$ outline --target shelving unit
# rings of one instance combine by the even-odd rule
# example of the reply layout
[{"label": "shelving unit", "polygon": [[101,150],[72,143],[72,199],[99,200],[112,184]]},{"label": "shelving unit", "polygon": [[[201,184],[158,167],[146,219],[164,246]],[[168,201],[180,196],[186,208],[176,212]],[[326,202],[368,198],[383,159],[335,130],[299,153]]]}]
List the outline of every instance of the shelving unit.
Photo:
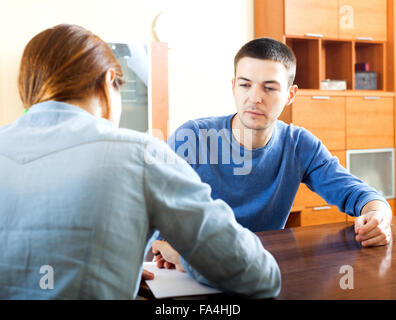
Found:
[{"label": "shelving unit", "polygon": [[377,90],[385,90],[386,86],[386,74],[385,69],[386,64],[385,43],[383,42],[352,41],[328,39],[320,39],[285,37],[285,42],[294,52],[298,62],[297,66],[295,83],[301,89],[320,89],[320,82],[325,79],[340,80],[345,80],[347,90],[355,90],[355,63],[369,62],[370,70],[377,73]]},{"label": "shelving unit", "polygon": [[318,39],[294,38],[286,38],[286,44],[292,49],[295,54],[298,61],[296,75],[295,83],[297,83],[300,88],[305,89],[319,89],[320,85],[320,43]]},{"label": "shelving unit", "polygon": [[325,40],[321,40],[321,69],[320,80],[329,79],[341,80],[345,80],[347,85],[347,89],[350,90],[354,88],[353,82],[354,78],[354,65],[355,53],[353,47],[353,43],[347,41]]},{"label": "shelving unit", "polygon": [[[364,149],[394,148],[396,120],[394,114],[395,79],[394,64],[396,53],[394,48],[395,38],[394,26],[395,8],[395,0],[281,0],[277,1],[267,0],[255,0],[255,37],[270,37],[286,43],[295,53],[297,60],[297,66],[295,82],[300,89],[294,102],[290,107],[286,107],[279,118],[285,122],[304,127],[320,138],[333,155],[337,156],[344,167],[347,150]],[[301,185],[296,197],[287,226],[295,226],[334,222],[351,219],[326,203],[323,199],[309,190],[305,185]],[[370,70],[376,73],[377,88],[373,90],[356,90],[355,63],[368,63]],[[346,90],[320,90],[322,81],[328,79],[346,81]],[[395,199],[387,199],[393,209]]]}]

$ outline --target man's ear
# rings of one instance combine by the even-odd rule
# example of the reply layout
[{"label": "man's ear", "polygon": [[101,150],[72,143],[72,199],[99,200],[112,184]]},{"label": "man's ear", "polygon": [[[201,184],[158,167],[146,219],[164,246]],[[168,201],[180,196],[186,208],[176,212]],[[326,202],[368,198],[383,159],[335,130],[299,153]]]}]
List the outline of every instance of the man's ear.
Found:
[{"label": "man's ear", "polygon": [[232,78],[231,82],[232,84],[232,91],[234,94],[235,86],[235,78]]},{"label": "man's ear", "polygon": [[288,100],[286,104],[286,106],[288,106],[292,104],[297,94],[298,90],[298,86],[297,85],[294,85],[290,86],[288,94]]}]

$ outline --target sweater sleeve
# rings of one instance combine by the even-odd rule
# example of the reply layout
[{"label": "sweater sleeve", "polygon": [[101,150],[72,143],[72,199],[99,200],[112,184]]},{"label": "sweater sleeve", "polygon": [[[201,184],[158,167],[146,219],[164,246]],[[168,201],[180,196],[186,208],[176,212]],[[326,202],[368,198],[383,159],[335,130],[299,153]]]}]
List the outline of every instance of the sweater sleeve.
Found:
[{"label": "sweater sleeve", "polygon": [[149,143],[145,151],[144,176],[145,195],[152,227],[160,230],[162,235],[181,255],[192,268],[183,263],[190,275],[199,278],[200,274],[213,286],[224,291],[255,298],[264,298],[278,296],[280,289],[280,270],[273,256],[265,250],[257,236],[247,229],[238,224],[230,207],[223,200],[213,200],[210,196],[210,187],[200,181],[199,177],[187,163],[178,157],[161,141]]},{"label": "sweater sleeve", "polygon": [[297,157],[303,173],[302,182],[306,184],[309,189],[315,192],[331,205],[336,205],[340,211],[344,212],[351,216],[360,216],[360,212],[364,205],[373,200],[380,200],[384,202],[389,206],[385,198],[374,189],[360,179],[350,173],[342,166],[341,166],[337,157],[331,155],[327,148],[323,144],[320,140],[306,130],[301,128],[297,140]]}]

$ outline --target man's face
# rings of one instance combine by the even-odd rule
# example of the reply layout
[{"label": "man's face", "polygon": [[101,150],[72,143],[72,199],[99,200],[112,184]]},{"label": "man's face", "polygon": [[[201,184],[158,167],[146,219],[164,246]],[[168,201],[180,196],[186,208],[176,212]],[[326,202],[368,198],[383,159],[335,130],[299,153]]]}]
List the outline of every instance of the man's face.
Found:
[{"label": "man's face", "polygon": [[288,82],[288,75],[285,66],[281,63],[270,60],[264,60],[247,57],[243,57],[238,63],[236,67],[236,75],[232,82],[233,86],[233,93],[239,119],[243,127],[256,130],[264,130],[272,127],[286,105],[290,104],[293,100],[297,90],[296,86],[289,87]]}]

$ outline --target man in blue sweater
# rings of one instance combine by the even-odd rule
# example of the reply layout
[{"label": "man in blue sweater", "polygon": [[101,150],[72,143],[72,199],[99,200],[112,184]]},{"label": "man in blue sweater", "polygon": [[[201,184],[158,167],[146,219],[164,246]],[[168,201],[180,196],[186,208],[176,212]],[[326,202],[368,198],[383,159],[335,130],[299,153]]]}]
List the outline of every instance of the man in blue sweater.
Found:
[{"label": "man in blue sweater", "polygon": [[221,117],[211,117],[188,121],[179,128],[168,140],[168,144],[195,169],[203,181],[212,187],[212,197],[222,199],[231,206],[239,223],[253,231],[259,231],[284,228],[297,191],[301,181],[331,204],[338,206],[339,210],[357,218],[355,222],[356,240],[367,246],[385,245],[391,240],[390,224],[392,217],[391,209],[384,198],[365,183],[346,171],[319,140],[304,128],[286,124],[278,119],[284,108],[292,103],[297,93],[297,86],[293,84],[296,67],[296,60],[292,51],[282,43],[266,37],[248,42],[240,50],[234,59],[235,76],[232,82],[232,87],[237,113]]}]

